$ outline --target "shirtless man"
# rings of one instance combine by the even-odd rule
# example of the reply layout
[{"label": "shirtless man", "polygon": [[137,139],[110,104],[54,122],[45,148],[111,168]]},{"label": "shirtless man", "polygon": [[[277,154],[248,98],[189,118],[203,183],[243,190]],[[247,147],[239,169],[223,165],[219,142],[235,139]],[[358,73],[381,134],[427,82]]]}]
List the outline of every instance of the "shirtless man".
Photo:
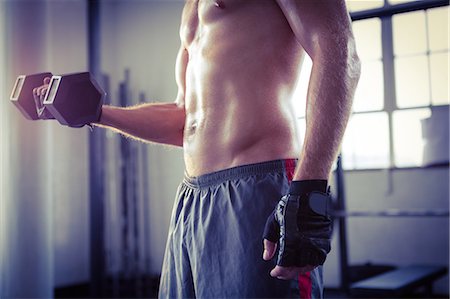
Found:
[{"label": "shirtless man", "polygon": [[[292,297],[291,287],[297,285],[302,297],[322,297],[322,281],[321,266],[329,250],[331,223],[326,215],[310,214],[298,220],[299,230],[319,242],[312,250],[301,241],[296,250],[283,238],[293,233],[284,215],[291,200],[279,201],[284,194],[307,196],[312,191],[326,192],[328,178],[339,148],[351,110],[352,99],[360,73],[360,65],[344,0],[188,0],[183,10],[180,31],[181,44],[176,61],[176,79],[179,94],[173,103],[147,104],[127,108],[104,106],[98,125],[118,130],[122,133],[142,140],[183,147],[186,172],[186,177],[179,187],[171,221],[161,280],[160,297],[180,298],[189,297]],[[299,77],[299,71],[305,52],[312,58],[313,66],[308,90],[306,113],[307,122],[303,148],[299,143],[291,99]],[[322,234],[314,235],[314,225],[323,228]],[[278,237],[282,253],[275,258]],[[278,230],[285,225],[282,235]]]}]

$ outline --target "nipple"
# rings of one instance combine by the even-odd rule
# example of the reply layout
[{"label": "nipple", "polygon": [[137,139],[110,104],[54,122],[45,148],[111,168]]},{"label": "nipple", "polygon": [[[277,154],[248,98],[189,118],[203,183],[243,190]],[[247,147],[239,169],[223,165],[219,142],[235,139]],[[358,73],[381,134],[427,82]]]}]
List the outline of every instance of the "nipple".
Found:
[{"label": "nipple", "polygon": [[214,4],[216,7],[223,9],[225,8],[225,6],[222,0],[216,0]]}]

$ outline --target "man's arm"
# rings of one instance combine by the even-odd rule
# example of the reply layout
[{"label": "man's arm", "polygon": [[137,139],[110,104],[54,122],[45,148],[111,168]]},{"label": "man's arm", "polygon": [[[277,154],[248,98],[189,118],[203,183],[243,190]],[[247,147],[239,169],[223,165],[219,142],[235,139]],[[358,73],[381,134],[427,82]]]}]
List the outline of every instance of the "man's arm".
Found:
[{"label": "man's arm", "polygon": [[328,179],[331,168],[339,149],[351,111],[352,100],[360,74],[360,63],[357,55],[349,17],[346,9],[344,0],[277,0],[291,27],[297,39],[313,61],[313,65],[307,94],[306,115],[306,132],[301,156],[293,180]]},{"label": "man's arm", "polygon": [[[352,101],[360,73],[360,63],[357,55],[349,17],[343,0],[277,0],[298,41],[312,59],[313,65],[307,94],[306,117],[306,132],[303,147],[299,161],[288,196],[284,197],[266,223],[263,259],[268,260],[274,256],[276,248],[276,240],[280,238],[280,251],[277,265],[270,274],[281,279],[292,279],[300,273],[310,271],[318,265],[323,263],[328,252],[331,235],[331,220],[325,215],[311,213],[305,206],[305,197],[309,201],[311,190],[315,191],[326,192],[326,183],[334,160],[338,152],[351,111]],[[321,195],[313,199],[322,202],[328,198]],[[279,235],[279,230],[284,230],[283,234]],[[307,226],[315,228],[308,231]]]},{"label": "man's arm", "polygon": [[100,121],[96,125],[113,129],[125,135],[141,140],[179,146],[183,146],[183,135],[185,120],[184,95],[185,91],[185,74],[188,60],[187,57],[187,52],[182,45],[178,53],[176,61],[176,80],[178,87],[178,94],[175,103],[152,103],[123,108],[124,107],[103,106],[102,113]]},{"label": "man's arm", "polygon": [[103,106],[100,122],[95,125],[112,129],[130,137],[149,142],[153,142],[179,146],[183,146],[183,134],[185,115],[183,107],[179,107],[176,103],[157,103],[153,104],[145,104],[126,108],[110,106]]}]

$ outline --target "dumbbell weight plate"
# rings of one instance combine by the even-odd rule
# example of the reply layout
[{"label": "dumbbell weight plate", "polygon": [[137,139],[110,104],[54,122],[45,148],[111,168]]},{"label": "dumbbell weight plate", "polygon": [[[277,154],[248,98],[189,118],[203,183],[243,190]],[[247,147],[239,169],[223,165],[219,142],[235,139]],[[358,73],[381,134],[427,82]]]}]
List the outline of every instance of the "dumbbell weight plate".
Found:
[{"label": "dumbbell weight plate", "polygon": [[53,76],[50,82],[43,104],[50,112],[61,124],[73,127],[80,127],[93,122],[97,121],[100,115],[103,101],[106,96],[106,94],[91,75],[89,72],[57,76]]},{"label": "dumbbell weight plate", "polygon": [[14,85],[10,98],[11,102],[19,109],[26,118],[31,120],[35,120],[39,119],[35,102],[33,96],[33,89],[38,87],[42,85],[44,78],[48,77],[52,77],[52,74],[48,72],[44,73],[41,73],[29,75],[22,75],[18,76]]}]

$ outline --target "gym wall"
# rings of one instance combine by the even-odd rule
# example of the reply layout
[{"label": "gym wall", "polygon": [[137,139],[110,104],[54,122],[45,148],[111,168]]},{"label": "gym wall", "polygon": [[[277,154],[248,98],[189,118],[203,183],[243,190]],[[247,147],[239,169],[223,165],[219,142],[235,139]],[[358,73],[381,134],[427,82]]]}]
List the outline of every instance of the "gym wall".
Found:
[{"label": "gym wall", "polygon": [[[130,70],[131,97],[136,98],[139,92],[144,92],[148,101],[155,102],[174,102],[177,92],[174,73],[176,56],[179,46],[179,37],[178,33],[183,2],[179,1],[104,1],[101,7],[102,49],[101,65],[103,71],[110,76],[112,101],[118,102],[118,88],[119,82],[123,81],[125,70]],[[177,186],[181,182],[184,172],[184,166],[181,148],[153,145],[147,145],[149,180],[146,184],[149,192],[148,205],[149,230],[148,251],[150,258],[149,265],[150,273],[156,275],[160,273],[167,235],[170,216]],[[116,268],[115,264],[109,267]]]},{"label": "gym wall", "polygon": [[[48,195],[48,182],[45,178],[51,175],[46,166],[47,160],[47,131],[45,126],[41,124],[37,125],[25,120],[15,108],[2,101],[1,117],[3,122],[1,147],[2,191],[1,203],[2,213],[5,218],[2,224],[2,261],[0,268],[2,278],[1,297],[14,297],[51,296],[53,283],[53,266],[51,257],[49,253],[53,247],[51,230],[52,202]],[[2,43],[4,64],[2,70],[2,79],[7,87],[13,84],[16,76],[20,74],[36,72],[46,68],[46,49],[45,36],[46,26],[41,23],[46,19],[46,10],[39,3],[7,2],[3,4],[5,17],[1,19],[4,25],[4,39],[7,43]],[[2,90],[2,100],[9,98],[8,90]]]},{"label": "gym wall", "polygon": [[1,79],[6,85],[2,90],[1,115],[2,124],[1,157],[2,185],[0,203],[2,216],[1,235],[1,257],[0,270],[1,278],[0,297],[41,297],[46,298],[53,297],[53,287],[89,281],[88,236],[88,158],[87,129],[72,129],[61,126],[54,121],[27,121],[6,99],[17,75],[50,70],[54,73],[67,73],[85,71],[87,67],[86,8],[84,1],[0,1],[6,15],[2,19],[6,43],[2,43],[2,58],[5,62],[1,70]]},{"label": "gym wall", "polygon": [[[449,266],[449,217],[388,217],[363,217],[356,217],[348,219],[348,232],[349,260],[350,264],[362,264],[369,262],[376,264],[388,264],[397,266],[420,265],[434,265]],[[449,210],[449,167],[437,167],[437,168],[360,171],[350,171],[345,173],[347,200],[347,210],[384,210],[388,209],[409,210],[419,210],[423,209],[438,210]],[[439,294],[447,294],[449,287],[449,279],[448,275],[438,280],[434,285],[434,291]]]},{"label": "gym wall", "polygon": [[[76,129],[64,127],[55,122],[49,126],[51,140],[50,147],[51,151],[49,167],[53,177],[50,197],[53,199],[53,233],[54,281],[55,287],[68,286],[89,280],[89,170],[88,136],[90,132],[88,128]],[[88,70],[87,45],[87,6],[85,1],[47,1],[47,63],[47,68],[54,73],[65,73],[82,72]]]}]

